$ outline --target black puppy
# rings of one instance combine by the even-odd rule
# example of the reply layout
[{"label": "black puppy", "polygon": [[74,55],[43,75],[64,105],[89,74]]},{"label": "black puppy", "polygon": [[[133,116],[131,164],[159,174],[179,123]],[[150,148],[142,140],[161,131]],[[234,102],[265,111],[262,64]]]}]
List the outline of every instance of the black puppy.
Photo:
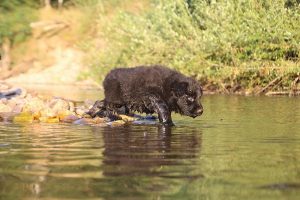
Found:
[{"label": "black puppy", "polygon": [[106,77],[103,83],[104,89],[105,99],[101,101],[96,101],[93,107],[89,110],[88,114],[92,116],[109,117],[114,116],[113,113],[129,114],[130,111],[151,114],[155,112],[157,113],[160,122],[167,125],[173,125],[171,117],[171,112],[173,111],[193,118],[199,116],[203,113],[203,108],[199,100],[202,95],[202,90],[199,84],[195,80],[180,73],[163,66],[156,65],[154,66],[141,66],[133,68],[118,68],[111,71]]}]

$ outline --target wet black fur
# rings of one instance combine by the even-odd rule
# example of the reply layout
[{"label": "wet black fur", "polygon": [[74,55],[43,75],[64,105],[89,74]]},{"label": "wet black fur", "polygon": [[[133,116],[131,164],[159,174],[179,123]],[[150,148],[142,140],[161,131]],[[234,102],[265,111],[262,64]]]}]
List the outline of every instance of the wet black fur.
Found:
[{"label": "wet black fur", "polygon": [[202,90],[198,82],[197,82],[192,78],[186,76],[176,71],[163,66],[142,66],[131,68],[118,68],[110,71],[103,82],[105,99],[101,101],[97,101],[93,107],[88,113],[92,116],[102,116],[112,112],[123,113],[127,114],[131,111],[135,111],[148,114],[157,113],[160,121],[165,124],[172,124],[171,115],[173,111],[181,114],[193,117],[201,115],[203,111],[202,106],[199,100],[202,95]]}]

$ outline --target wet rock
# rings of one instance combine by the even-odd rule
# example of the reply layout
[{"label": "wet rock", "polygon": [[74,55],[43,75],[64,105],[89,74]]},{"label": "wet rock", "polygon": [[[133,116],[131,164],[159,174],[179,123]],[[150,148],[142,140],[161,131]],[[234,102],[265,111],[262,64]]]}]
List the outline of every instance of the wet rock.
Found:
[{"label": "wet rock", "polygon": [[18,104],[16,105],[12,108],[12,112],[17,113],[21,113],[23,109],[23,106],[25,105]]},{"label": "wet rock", "polygon": [[84,106],[86,109],[90,109],[94,104],[95,102],[91,100],[88,99],[84,101]]},{"label": "wet rock", "polygon": [[72,115],[68,115],[59,117],[60,121],[63,122],[68,123],[72,123],[80,119],[78,116],[71,114]]},{"label": "wet rock", "polygon": [[34,119],[33,115],[29,112],[23,112],[19,114],[15,116],[14,115],[13,122],[16,123],[31,123],[35,120]]},{"label": "wet rock", "polygon": [[14,98],[10,99],[7,103],[7,105],[11,107],[13,113],[14,112],[19,113],[23,111],[23,108],[26,102],[24,99],[19,99]]},{"label": "wet rock", "polygon": [[44,102],[40,99],[36,97],[31,99],[26,102],[26,106],[25,104],[23,110],[25,112],[37,113],[46,108],[46,106]]},{"label": "wet rock", "polygon": [[72,115],[76,116],[76,113],[69,110],[60,110],[62,111],[58,111],[57,116],[60,118],[64,118],[66,116]]},{"label": "wet rock", "polygon": [[73,124],[79,125],[83,125],[94,124],[94,123],[93,119],[89,118],[83,118],[79,119],[73,122]]},{"label": "wet rock", "polygon": [[109,125],[113,127],[117,127],[122,126],[126,124],[126,122],[122,120],[115,120],[117,121],[108,122],[107,125]]},{"label": "wet rock", "polygon": [[52,118],[56,117],[57,115],[57,113],[55,112],[50,108],[47,107],[45,108],[40,111],[39,110],[41,117]]},{"label": "wet rock", "polygon": [[15,116],[19,114],[20,113],[9,112],[7,113],[0,113],[0,121],[8,122],[12,122]]},{"label": "wet rock", "polygon": [[121,119],[125,122],[132,122],[138,120],[138,118],[125,115],[120,115],[118,116],[122,118]]},{"label": "wet rock", "polygon": [[55,117],[49,117],[43,116],[39,118],[39,121],[45,123],[58,123],[60,121],[58,117],[54,116]]},{"label": "wet rock", "polygon": [[74,103],[70,101],[69,104],[69,109],[71,112],[75,112],[75,104]]},{"label": "wet rock", "polygon": [[107,120],[109,119],[105,118],[96,117],[96,118],[93,119],[93,120],[95,124],[99,124],[109,122]]},{"label": "wet rock", "polygon": [[10,89],[6,91],[2,91],[2,93],[0,90],[0,100],[1,98],[5,98],[9,99],[13,97],[18,96],[22,93],[22,89],[18,88],[13,88],[11,89]]},{"label": "wet rock", "polygon": [[8,103],[8,99],[4,98],[3,98],[1,99],[0,100],[0,105],[2,103],[3,104],[7,104]]},{"label": "wet rock", "polygon": [[83,108],[85,107],[79,107],[78,109],[77,107],[75,111],[77,115],[83,116],[85,114],[87,114],[85,113],[89,110],[85,109]]},{"label": "wet rock", "polygon": [[0,121],[19,123],[31,123],[35,122],[50,123],[58,123],[60,122],[77,124],[81,125],[104,126],[122,126],[127,123],[133,123],[140,118],[138,118],[135,116],[117,115],[113,114],[109,117],[103,118],[99,117],[91,118],[91,115],[86,114],[93,105],[94,101],[89,100],[85,100],[78,108],[76,104],[70,100],[61,99],[43,95],[43,96],[32,92],[28,93],[25,89],[18,88],[14,88],[4,85],[0,83]]},{"label": "wet rock", "polygon": [[101,124],[105,125],[107,121],[107,119],[105,118],[101,118],[98,117],[94,118],[82,118],[75,121],[72,123],[79,125],[103,125]]},{"label": "wet rock", "polygon": [[61,99],[54,99],[49,102],[49,106],[52,110],[55,113],[59,113],[60,111],[69,110],[70,106],[69,107],[69,102],[66,101]]}]

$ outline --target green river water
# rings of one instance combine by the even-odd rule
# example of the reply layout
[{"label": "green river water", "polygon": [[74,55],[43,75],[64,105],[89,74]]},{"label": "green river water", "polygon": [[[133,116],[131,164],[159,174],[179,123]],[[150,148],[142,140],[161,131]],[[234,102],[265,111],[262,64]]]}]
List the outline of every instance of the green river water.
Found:
[{"label": "green river water", "polygon": [[202,101],[204,108],[204,116],[194,119],[177,115],[172,115],[176,126],[171,128],[154,125],[131,125],[123,127],[99,127],[83,125],[61,124],[8,124],[0,123],[0,199],[6,200],[19,199],[43,199],[47,200],[86,199],[209,199],[300,199],[300,98],[275,97],[205,96]]}]

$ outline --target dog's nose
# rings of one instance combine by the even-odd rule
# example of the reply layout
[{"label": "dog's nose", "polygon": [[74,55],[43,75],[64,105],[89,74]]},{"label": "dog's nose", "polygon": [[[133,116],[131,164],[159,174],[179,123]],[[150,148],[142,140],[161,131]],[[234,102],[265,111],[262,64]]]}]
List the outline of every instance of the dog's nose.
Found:
[{"label": "dog's nose", "polygon": [[203,108],[200,108],[196,110],[197,115],[202,115],[203,111]]}]

